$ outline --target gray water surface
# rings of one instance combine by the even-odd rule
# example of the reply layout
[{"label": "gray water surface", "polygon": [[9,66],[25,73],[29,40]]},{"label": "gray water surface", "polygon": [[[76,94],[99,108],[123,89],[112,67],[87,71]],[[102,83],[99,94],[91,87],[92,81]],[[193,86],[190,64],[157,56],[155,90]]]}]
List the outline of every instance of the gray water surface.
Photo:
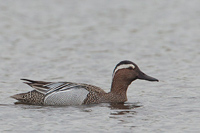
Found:
[{"label": "gray water surface", "polygon": [[[115,0],[85,0],[81,1],[75,0],[68,1],[62,0],[41,0],[32,1],[20,0],[16,1],[8,0],[4,1],[0,0],[0,108],[0,132],[134,132],[138,133],[145,132],[152,132],[156,133],[167,132],[187,132],[198,133],[200,130],[200,87],[199,78],[200,72],[199,68],[200,64],[200,0],[172,0],[166,1],[146,0],[142,1],[136,0],[129,0],[125,1]],[[49,106],[15,105],[15,100],[9,97],[13,94],[30,91],[32,89],[23,83],[19,78],[27,78],[35,80],[54,81],[68,81],[92,84],[100,87],[108,92],[110,88],[112,77],[112,72],[116,64],[120,61],[125,59],[130,60],[136,63],[142,71],[160,80],[160,82],[151,82],[139,80],[134,81],[129,87],[128,92],[128,101],[122,105],[101,104],[97,105],[81,106],[53,107]]]}]

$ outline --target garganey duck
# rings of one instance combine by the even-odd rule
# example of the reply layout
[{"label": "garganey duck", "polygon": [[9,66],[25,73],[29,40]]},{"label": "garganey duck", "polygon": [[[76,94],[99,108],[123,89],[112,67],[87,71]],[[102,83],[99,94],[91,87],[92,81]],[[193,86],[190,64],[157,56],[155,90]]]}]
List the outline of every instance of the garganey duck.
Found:
[{"label": "garganey duck", "polygon": [[127,99],[127,91],[128,87],[134,80],[139,79],[151,81],[158,81],[158,79],[149,76],[142,72],[136,64],[130,61],[125,60],[118,63],[115,68],[113,72],[113,76],[111,88],[110,92],[107,93],[99,87],[87,84],[80,83],[66,82],[51,82],[37,81],[26,79],[21,79],[26,81],[28,82],[23,82],[34,88],[34,90],[24,93],[17,94],[12,96],[11,97],[19,101],[15,103],[29,104],[38,105],[53,105],[57,106],[72,105],[90,104],[105,103],[123,103],[128,100]]}]

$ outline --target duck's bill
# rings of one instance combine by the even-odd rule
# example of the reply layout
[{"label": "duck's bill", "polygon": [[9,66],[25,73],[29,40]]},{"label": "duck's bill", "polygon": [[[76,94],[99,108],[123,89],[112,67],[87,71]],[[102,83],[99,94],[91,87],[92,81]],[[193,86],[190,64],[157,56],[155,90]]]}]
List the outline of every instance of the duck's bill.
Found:
[{"label": "duck's bill", "polygon": [[141,71],[138,77],[138,79],[152,81],[157,81],[158,83],[159,80],[150,76],[149,76],[142,72]]}]

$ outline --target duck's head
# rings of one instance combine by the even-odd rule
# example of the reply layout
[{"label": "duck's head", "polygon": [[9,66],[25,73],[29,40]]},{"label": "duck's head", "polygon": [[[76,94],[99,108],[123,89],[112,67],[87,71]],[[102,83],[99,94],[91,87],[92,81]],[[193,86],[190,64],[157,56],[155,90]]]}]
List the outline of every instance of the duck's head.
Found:
[{"label": "duck's head", "polygon": [[129,84],[133,81],[137,79],[145,80],[150,81],[159,81],[159,80],[150,76],[149,76],[141,71],[138,66],[134,63],[130,61],[126,60],[119,62],[116,66],[113,72],[113,81],[115,80],[119,81],[126,82]]}]

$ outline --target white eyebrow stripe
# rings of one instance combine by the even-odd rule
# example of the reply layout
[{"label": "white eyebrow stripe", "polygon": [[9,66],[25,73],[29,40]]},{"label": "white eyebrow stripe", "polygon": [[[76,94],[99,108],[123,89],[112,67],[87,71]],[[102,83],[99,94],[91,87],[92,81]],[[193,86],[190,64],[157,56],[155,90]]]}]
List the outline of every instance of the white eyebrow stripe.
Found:
[{"label": "white eyebrow stripe", "polygon": [[131,67],[134,69],[136,67],[132,64],[122,64],[124,65],[120,65],[115,69],[114,74],[120,69],[125,69]]}]

